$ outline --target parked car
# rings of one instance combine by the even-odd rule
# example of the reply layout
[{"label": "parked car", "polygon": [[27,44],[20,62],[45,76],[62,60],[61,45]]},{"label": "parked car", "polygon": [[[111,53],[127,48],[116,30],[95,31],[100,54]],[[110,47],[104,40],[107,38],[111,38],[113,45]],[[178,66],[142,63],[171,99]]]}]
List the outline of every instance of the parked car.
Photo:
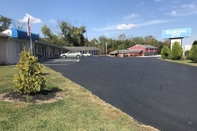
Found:
[{"label": "parked car", "polygon": [[75,51],[68,51],[67,53],[63,53],[59,56],[63,58],[71,57],[75,58],[73,57],[78,58],[84,57],[83,56],[83,54],[79,52]]},{"label": "parked car", "polygon": [[89,53],[84,53],[83,56],[87,56],[91,57],[92,55]]}]

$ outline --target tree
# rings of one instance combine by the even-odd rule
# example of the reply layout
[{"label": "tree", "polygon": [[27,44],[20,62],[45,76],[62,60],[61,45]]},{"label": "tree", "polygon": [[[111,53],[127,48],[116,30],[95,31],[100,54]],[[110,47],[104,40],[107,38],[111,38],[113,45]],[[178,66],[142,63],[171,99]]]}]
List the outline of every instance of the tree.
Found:
[{"label": "tree", "polygon": [[52,38],[53,36],[53,35],[50,28],[47,27],[47,25],[44,25],[41,29],[42,32],[45,37],[47,37]]},{"label": "tree", "polygon": [[95,38],[94,38],[90,41],[91,45],[96,46],[98,46],[98,40]]},{"label": "tree", "polygon": [[118,37],[118,41],[120,44],[118,47],[118,49],[125,49],[126,47],[126,35],[124,34],[120,34]]},{"label": "tree", "polygon": [[21,22],[17,20],[12,20],[12,24],[14,28],[21,30],[24,30],[25,23]]},{"label": "tree", "polygon": [[0,16],[0,32],[5,31],[3,30],[9,29],[10,23],[11,25],[12,19],[11,18],[5,17],[1,15]]},{"label": "tree", "polygon": [[165,39],[164,41],[164,45],[169,47],[170,49],[170,39]]},{"label": "tree", "polygon": [[136,44],[142,44],[143,45],[145,43],[143,37],[136,37],[132,38],[133,43]]},{"label": "tree", "polygon": [[61,45],[59,46],[64,45],[65,42],[63,41],[61,36],[56,35],[52,33],[51,29],[48,27],[46,26],[48,25],[44,25],[41,30],[45,38],[43,38],[41,39],[51,43],[58,45]]},{"label": "tree", "polygon": [[162,59],[164,59],[168,58],[170,54],[170,50],[168,46],[164,46],[162,49],[161,54]]},{"label": "tree", "polygon": [[[46,25],[45,24],[42,28],[42,33],[43,33],[45,38],[41,38],[44,40],[53,43],[57,45],[68,46],[84,46],[86,41],[85,36],[84,38],[84,34],[86,31],[86,27],[84,26],[76,27],[65,21],[58,21],[58,28],[60,29],[56,29],[56,33],[52,33],[54,32]],[[57,30],[61,30],[59,31],[57,33]]]},{"label": "tree", "polygon": [[171,50],[170,58],[173,60],[180,60],[181,59],[183,54],[183,50],[179,42],[176,41],[172,47],[172,52]]},{"label": "tree", "polygon": [[197,63],[197,45],[193,44],[195,45],[192,45],[192,47],[189,53],[188,58],[188,59],[193,60],[191,61]]},{"label": "tree", "polygon": [[101,52],[102,53],[104,54],[105,52],[105,46],[107,39],[105,36],[101,36],[97,39],[99,39]]},{"label": "tree", "polygon": [[83,26],[79,27],[79,28],[72,25],[67,22],[63,21],[59,21],[59,26],[61,30],[62,33],[60,34],[65,37],[64,38],[67,43],[68,44],[74,46],[84,46],[85,44],[85,38],[83,34],[87,31],[86,30],[85,28],[87,27]]},{"label": "tree", "polygon": [[[161,54],[161,52],[164,46],[163,42],[159,41],[157,43],[158,50],[157,53],[160,54]],[[168,45],[167,47],[169,48]]]},{"label": "tree", "polygon": [[14,86],[16,91],[18,91],[23,94],[31,94],[39,92],[45,88],[46,86],[44,77],[41,74],[41,70],[42,66],[38,61],[37,62],[38,58],[33,56],[30,51],[29,49],[28,53],[24,48],[20,55],[20,60],[17,64],[17,69],[19,70],[19,74],[14,76]]},{"label": "tree", "polygon": [[126,35],[124,34],[120,34],[118,37],[119,40],[121,40],[121,42],[125,40],[126,39]]},{"label": "tree", "polygon": [[73,46],[84,46],[85,44],[85,37],[82,35],[86,32],[85,27],[86,26],[81,26],[80,28],[72,26],[69,28],[69,29],[71,37],[70,41],[71,39],[71,41],[68,42],[73,43]]},{"label": "tree", "polygon": [[155,45],[155,44],[157,40],[151,35],[147,35],[149,36],[145,36],[144,39],[145,43],[151,45]]}]

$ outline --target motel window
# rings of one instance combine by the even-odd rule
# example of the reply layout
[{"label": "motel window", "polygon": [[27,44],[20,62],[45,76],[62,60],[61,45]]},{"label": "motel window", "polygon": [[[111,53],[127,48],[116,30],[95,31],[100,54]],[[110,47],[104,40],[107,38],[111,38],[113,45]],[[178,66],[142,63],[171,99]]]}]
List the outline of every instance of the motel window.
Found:
[{"label": "motel window", "polygon": [[54,56],[53,55],[53,50],[54,49],[50,48],[50,57]]},{"label": "motel window", "polygon": [[38,46],[37,49],[37,53],[40,54],[42,53],[42,50],[41,46]]},{"label": "motel window", "polygon": [[46,54],[48,57],[48,47],[46,47]]},{"label": "motel window", "polygon": [[55,48],[55,55],[58,56],[58,52]]}]

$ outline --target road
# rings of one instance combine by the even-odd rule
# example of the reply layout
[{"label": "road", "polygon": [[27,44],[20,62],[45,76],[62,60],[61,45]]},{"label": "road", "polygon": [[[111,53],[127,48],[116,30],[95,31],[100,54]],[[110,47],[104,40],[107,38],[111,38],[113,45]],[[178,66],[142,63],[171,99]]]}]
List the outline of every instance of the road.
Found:
[{"label": "road", "polygon": [[84,87],[108,103],[118,108],[132,117],[139,122],[148,125],[150,125],[163,131],[197,131],[197,67],[195,67],[162,61],[155,58],[123,58],[95,57],[93,58],[84,58],[79,61],[72,64],[61,62],[61,64],[52,64],[48,63],[47,66],[56,71],[61,73],[67,78]]}]

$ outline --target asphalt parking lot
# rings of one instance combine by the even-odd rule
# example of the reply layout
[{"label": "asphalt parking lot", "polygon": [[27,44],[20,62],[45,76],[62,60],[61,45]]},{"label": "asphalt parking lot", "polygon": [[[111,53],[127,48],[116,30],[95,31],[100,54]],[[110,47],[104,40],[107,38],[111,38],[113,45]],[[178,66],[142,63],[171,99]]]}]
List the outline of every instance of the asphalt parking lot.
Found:
[{"label": "asphalt parking lot", "polygon": [[197,131],[197,68],[195,67],[162,61],[155,58],[121,58],[97,57],[95,58],[84,58],[77,61],[57,61],[50,63],[44,63],[49,67],[54,70],[61,73],[66,77],[84,87],[108,103],[120,109],[124,112],[131,116],[136,120],[144,124],[153,126],[163,131]]},{"label": "asphalt parking lot", "polygon": [[45,66],[49,65],[53,66],[52,65],[54,66],[55,65],[65,65],[63,66],[73,64],[80,61],[80,59],[73,58],[69,58],[68,60],[68,58],[64,59],[62,58],[58,58],[60,59],[50,59],[46,61],[42,62],[42,64],[47,65]]}]

